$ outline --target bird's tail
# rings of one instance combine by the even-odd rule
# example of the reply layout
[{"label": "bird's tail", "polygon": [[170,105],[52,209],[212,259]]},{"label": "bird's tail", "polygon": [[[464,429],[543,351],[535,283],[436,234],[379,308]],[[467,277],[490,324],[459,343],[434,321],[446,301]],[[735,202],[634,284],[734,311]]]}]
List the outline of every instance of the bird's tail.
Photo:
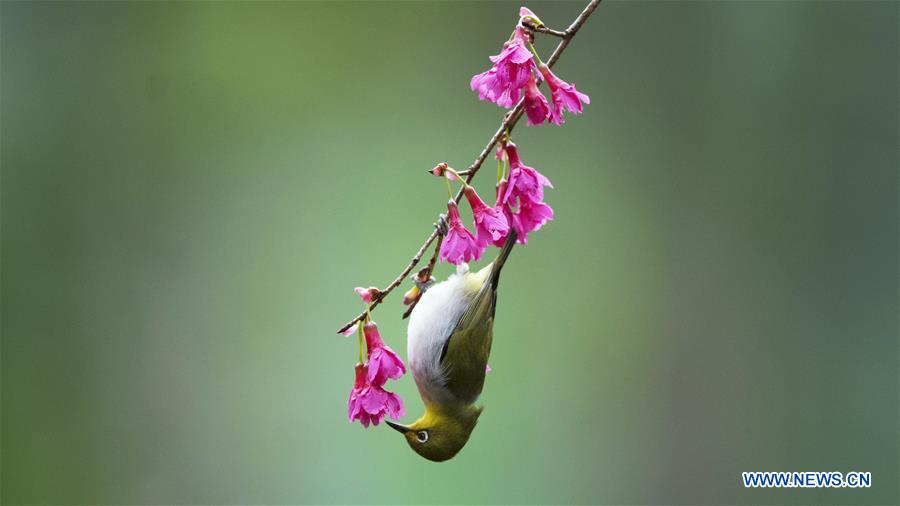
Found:
[{"label": "bird's tail", "polygon": [[498,254],[497,258],[493,261],[490,277],[490,284],[495,291],[499,282],[499,276],[502,269],[517,240],[517,234],[514,228],[510,228],[506,241]]}]

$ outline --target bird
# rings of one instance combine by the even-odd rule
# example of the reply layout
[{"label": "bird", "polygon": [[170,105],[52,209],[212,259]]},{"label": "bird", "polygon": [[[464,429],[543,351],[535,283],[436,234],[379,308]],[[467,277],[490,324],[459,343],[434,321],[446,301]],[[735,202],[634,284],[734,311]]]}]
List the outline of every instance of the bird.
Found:
[{"label": "bird", "polygon": [[466,444],[483,410],[483,406],[476,404],[482,391],[491,348],[498,287],[501,271],[516,242],[516,232],[512,229],[494,261],[476,272],[470,272],[467,263],[459,263],[457,272],[444,281],[433,285],[424,292],[410,317],[407,348],[408,362],[425,408],[425,414],[409,425],[386,421],[388,425],[401,433],[413,451],[428,460],[440,462],[453,458]]}]

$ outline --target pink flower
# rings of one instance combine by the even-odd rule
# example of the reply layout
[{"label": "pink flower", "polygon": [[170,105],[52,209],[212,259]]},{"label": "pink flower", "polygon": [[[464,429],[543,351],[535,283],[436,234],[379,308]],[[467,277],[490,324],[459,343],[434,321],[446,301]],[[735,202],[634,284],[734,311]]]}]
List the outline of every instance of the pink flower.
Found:
[{"label": "pink flower", "polygon": [[470,84],[471,89],[478,92],[480,100],[488,100],[497,104],[502,107],[509,108],[518,103],[521,95],[521,90],[526,84],[535,66],[532,54],[526,46],[528,36],[522,27],[517,27],[512,39],[504,44],[503,50],[497,55],[489,57],[494,65],[487,71],[472,77]]},{"label": "pink flower", "polygon": [[351,422],[359,420],[364,427],[368,427],[370,423],[377,426],[386,414],[395,420],[402,418],[405,414],[401,398],[393,393],[385,391],[380,387],[366,383],[367,371],[367,365],[357,364],[355,384],[350,393],[348,404],[348,417]]},{"label": "pink flower", "polygon": [[384,343],[374,322],[369,322],[364,327],[364,332],[368,351],[367,376],[368,383],[374,386],[383,386],[388,379],[398,379],[407,371],[402,361],[394,351]]},{"label": "pink flower", "polygon": [[440,255],[441,260],[456,264],[473,260],[478,260],[486,246],[480,246],[474,235],[465,228],[461,221],[457,205],[453,200],[448,201],[449,219],[449,224],[448,231],[441,246]]},{"label": "pink flower", "polygon": [[467,186],[464,191],[472,209],[476,228],[476,240],[482,245],[492,244],[501,246],[509,230],[509,224],[501,206],[490,207],[485,204],[472,186]]},{"label": "pink flower", "polygon": [[498,205],[502,207],[508,222],[517,234],[517,242],[526,245],[529,233],[538,229],[554,217],[552,208],[543,202],[543,187],[552,187],[550,181],[542,174],[533,168],[524,165],[520,159],[516,145],[510,142],[506,147],[506,153],[510,163],[509,180],[501,180],[497,186]]},{"label": "pink flower", "polygon": [[381,296],[381,293],[379,289],[375,287],[364,288],[360,287],[356,287],[354,290],[366,304],[370,304],[372,301]]},{"label": "pink flower", "polygon": [[550,121],[560,126],[564,121],[562,114],[564,108],[574,114],[582,113],[583,108],[582,103],[589,104],[590,100],[588,95],[578,92],[575,88],[574,84],[569,84],[555,76],[546,65],[541,64],[539,69],[550,87],[553,106],[549,117]]},{"label": "pink flower", "polygon": [[527,244],[528,233],[538,230],[548,221],[552,220],[554,216],[553,208],[543,202],[535,201],[523,196],[519,198],[519,207],[517,212],[513,216],[512,222],[517,234],[517,241],[521,244]]},{"label": "pink flower", "polygon": [[524,105],[526,116],[526,126],[532,126],[541,125],[548,117],[550,109],[547,99],[538,89],[533,75],[528,81],[525,88],[525,98]]},{"label": "pink flower", "polygon": [[523,196],[533,201],[538,202],[543,201],[543,186],[552,187],[552,183],[542,174],[533,168],[524,165],[519,157],[516,145],[513,143],[508,143],[506,149],[507,155],[509,159],[510,167],[506,189],[501,199],[502,203],[506,205],[514,205],[516,197]]}]

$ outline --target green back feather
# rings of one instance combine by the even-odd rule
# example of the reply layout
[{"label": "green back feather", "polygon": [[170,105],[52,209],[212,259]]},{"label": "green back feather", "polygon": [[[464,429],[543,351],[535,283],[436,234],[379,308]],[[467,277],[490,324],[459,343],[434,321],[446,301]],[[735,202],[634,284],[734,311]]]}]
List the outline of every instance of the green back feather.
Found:
[{"label": "green back feather", "polygon": [[515,243],[516,237],[515,231],[511,230],[506,242],[491,267],[491,272],[458,323],[456,328],[446,343],[441,363],[444,368],[447,379],[446,386],[457,399],[465,403],[473,403],[481,393],[492,342],[492,330],[496,305],[496,294],[501,270]]}]

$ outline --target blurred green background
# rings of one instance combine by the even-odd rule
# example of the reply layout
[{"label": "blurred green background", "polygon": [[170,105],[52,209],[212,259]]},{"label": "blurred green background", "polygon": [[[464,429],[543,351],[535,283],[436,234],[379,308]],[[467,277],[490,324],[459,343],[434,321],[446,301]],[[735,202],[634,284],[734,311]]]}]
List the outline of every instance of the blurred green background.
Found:
[{"label": "blurred green background", "polygon": [[[468,77],[485,69],[516,21],[518,2],[315,3],[311,2],[2,2],[2,502],[86,504],[495,503],[898,504],[898,2],[603,2],[555,68],[592,98],[591,106],[564,126],[516,129],[524,161],[548,174],[557,188],[547,193],[557,217],[513,256],[504,275],[482,419],[468,446],[453,460],[440,465],[421,460],[386,426],[367,430],[345,418],[357,343],[334,332],[361,308],[352,287],[387,284],[417,249],[445,201],[445,187],[422,172],[441,160],[466,167],[496,128],[502,111],[468,90]],[[872,471],[873,487],[866,490],[744,490],[739,473],[754,470]],[[406,354],[400,291],[375,313],[387,343]],[[582,2],[527,3],[549,26],[563,28],[582,10]],[[422,409],[410,376],[395,384],[413,420]],[[475,182],[490,195],[491,163]],[[540,39],[538,49],[548,54],[556,41]]]}]

